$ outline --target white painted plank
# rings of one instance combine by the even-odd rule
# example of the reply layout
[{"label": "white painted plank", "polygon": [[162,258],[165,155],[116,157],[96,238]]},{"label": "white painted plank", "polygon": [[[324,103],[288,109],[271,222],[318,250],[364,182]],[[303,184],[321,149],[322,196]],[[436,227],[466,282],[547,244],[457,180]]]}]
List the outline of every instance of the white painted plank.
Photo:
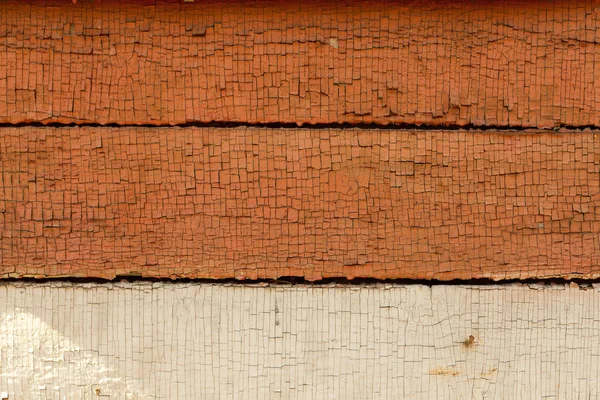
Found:
[{"label": "white painted plank", "polygon": [[[600,290],[559,285],[435,286],[410,285],[332,286],[260,286],[152,283],[83,284],[18,282],[0,284],[0,391],[7,391],[11,399],[199,399],[399,399],[599,398],[600,382]],[[473,344],[464,344],[471,334],[474,338]]]}]

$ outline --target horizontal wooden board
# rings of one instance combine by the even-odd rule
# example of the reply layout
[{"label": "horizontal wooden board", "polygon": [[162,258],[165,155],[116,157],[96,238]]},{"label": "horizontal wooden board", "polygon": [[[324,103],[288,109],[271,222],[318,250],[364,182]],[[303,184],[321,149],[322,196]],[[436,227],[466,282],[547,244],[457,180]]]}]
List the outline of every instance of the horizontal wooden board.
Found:
[{"label": "horizontal wooden board", "polygon": [[11,283],[0,286],[0,353],[2,357],[0,384],[9,399],[280,399],[544,399],[593,399],[600,396],[600,294],[596,288],[505,286],[450,286],[288,287],[260,287],[154,283],[87,285]]},{"label": "horizontal wooden board", "polygon": [[112,278],[121,275],[204,278],[273,278],[293,275],[311,280],[332,277],[439,279],[569,277],[593,278],[600,276],[600,149],[596,131],[463,131],[327,129],[201,128],[22,127],[0,129],[0,262],[2,276],[78,276]]},{"label": "horizontal wooden board", "polygon": [[531,127],[600,126],[600,45],[599,12],[594,1],[467,1],[441,2],[430,0],[391,2],[344,1],[258,2],[203,1],[189,2],[147,2],[81,1],[2,2],[0,16],[0,122],[82,122],[129,124],[178,124],[201,121],[236,121],[254,123],[341,123],[489,125]]}]

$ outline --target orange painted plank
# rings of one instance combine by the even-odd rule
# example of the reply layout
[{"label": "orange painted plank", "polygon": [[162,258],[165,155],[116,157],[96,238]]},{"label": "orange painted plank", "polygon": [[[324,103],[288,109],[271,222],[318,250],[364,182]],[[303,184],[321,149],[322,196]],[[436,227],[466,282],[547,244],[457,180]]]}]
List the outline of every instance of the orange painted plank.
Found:
[{"label": "orange painted plank", "polygon": [[594,1],[488,1],[470,2],[406,1],[402,2],[316,1],[156,3],[80,1],[74,5],[68,0],[55,2],[3,3],[0,12],[0,122],[18,123],[23,121],[136,124],[180,124],[188,122],[231,121],[254,123],[350,123],[519,126],[523,127],[600,126],[600,15]]},{"label": "orange painted plank", "polygon": [[78,276],[112,278],[118,275],[205,278],[270,278],[296,276],[312,280],[329,277],[413,278],[418,279],[524,278],[556,276],[590,278],[600,276],[600,141],[595,131],[559,132],[529,131],[327,130],[248,128],[76,128],[25,127],[0,129],[0,260],[1,276]]}]

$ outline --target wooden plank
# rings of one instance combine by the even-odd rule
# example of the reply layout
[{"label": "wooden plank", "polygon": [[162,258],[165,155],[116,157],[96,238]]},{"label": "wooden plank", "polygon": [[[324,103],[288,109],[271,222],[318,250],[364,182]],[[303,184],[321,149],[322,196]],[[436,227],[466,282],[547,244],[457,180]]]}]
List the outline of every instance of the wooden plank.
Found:
[{"label": "wooden plank", "polygon": [[599,15],[594,1],[457,1],[440,3],[432,0],[391,2],[341,1],[297,2],[276,1],[238,2],[207,1],[185,2],[135,2],[93,1],[3,2],[0,12],[0,75],[0,122],[17,123],[33,121],[70,123],[179,124],[190,122],[231,121],[257,123],[350,123],[518,126],[522,127],[600,126],[600,45]]},{"label": "wooden plank", "polygon": [[[318,287],[311,286],[261,287],[137,282],[113,284],[13,283],[0,285],[0,350],[3,357],[0,384],[10,399],[66,398],[71,399],[95,399],[99,396],[121,399],[221,399],[225,398],[260,399],[426,399],[597,398],[600,394],[600,294],[597,287],[588,290],[560,285],[532,287],[525,285],[481,286],[448,286],[394,285]],[[144,315],[152,315],[151,326]]]},{"label": "wooden plank", "polygon": [[437,279],[578,277],[593,278],[600,274],[600,149],[596,131],[513,131],[330,129],[198,128],[25,127],[0,129],[0,261],[2,277],[43,277],[76,276],[112,278],[125,274],[153,277],[228,278],[250,279],[294,276],[314,280],[332,277]]}]

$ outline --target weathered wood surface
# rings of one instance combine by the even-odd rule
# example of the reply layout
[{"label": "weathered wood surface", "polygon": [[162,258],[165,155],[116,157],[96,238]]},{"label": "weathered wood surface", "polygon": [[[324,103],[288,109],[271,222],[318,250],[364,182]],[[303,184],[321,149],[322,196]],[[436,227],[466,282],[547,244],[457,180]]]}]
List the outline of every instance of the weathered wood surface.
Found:
[{"label": "weathered wood surface", "polygon": [[546,399],[597,399],[600,395],[600,294],[597,288],[584,290],[567,286],[531,287],[526,285],[480,286],[410,286],[312,287],[308,286],[268,287],[152,283],[85,284],[47,284],[7,283],[0,286],[0,385],[11,399],[284,399]]},{"label": "weathered wood surface", "polygon": [[193,3],[153,2],[80,1],[76,4],[62,1],[2,2],[0,16],[0,122],[88,122],[130,124],[178,124],[195,121],[285,122],[294,123],[377,123],[505,125],[509,126],[600,126],[600,48],[599,9],[596,1],[443,1],[366,2],[356,1],[248,2],[197,1]]},{"label": "weathered wood surface", "polygon": [[242,128],[71,128],[23,127],[0,129],[0,265],[2,276],[79,276],[113,278],[119,275],[140,275],[154,277],[229,278],[251,279],[296,276],[312,280],[335,277],[442,279],[560,277],[596,278],[600,272],[600,150],[596,131],[532,131],[326,130]]}]

